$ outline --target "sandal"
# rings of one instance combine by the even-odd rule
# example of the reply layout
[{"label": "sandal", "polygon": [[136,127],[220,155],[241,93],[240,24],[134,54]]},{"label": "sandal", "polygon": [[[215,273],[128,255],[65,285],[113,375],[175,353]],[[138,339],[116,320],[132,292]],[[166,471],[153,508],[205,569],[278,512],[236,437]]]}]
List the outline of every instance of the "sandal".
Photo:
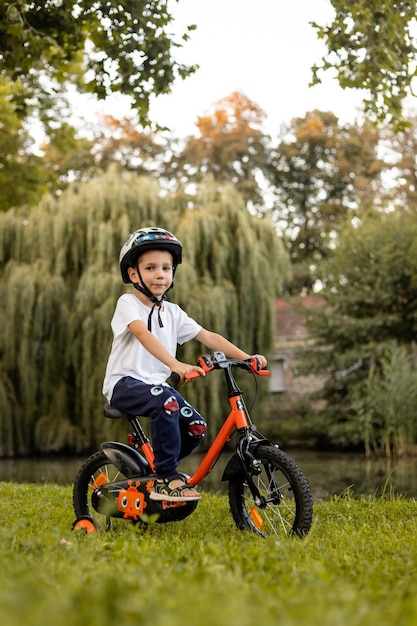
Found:
[{"label": "sandal", "polygon": [[[201,494],[196,490],[194,486],[184,483],[182,477],[178,475],[174,475],[166,478],[159,478],[154,481],[153,490],[149,495],[149,498],[153,500],[177,502],[175,501],[194,501],[201,498]],[[175,486],[172,484],[176,481],[181,481],[182,484]],[[191,492],[195,492],[191,495],[185,495],[186,491]]]}]

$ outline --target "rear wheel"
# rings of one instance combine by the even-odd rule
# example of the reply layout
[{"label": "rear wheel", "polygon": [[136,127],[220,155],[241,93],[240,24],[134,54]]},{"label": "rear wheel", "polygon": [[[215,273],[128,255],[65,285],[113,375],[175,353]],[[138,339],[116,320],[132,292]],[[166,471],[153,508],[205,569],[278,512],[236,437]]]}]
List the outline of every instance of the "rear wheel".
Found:
[{"label": "rear wheel", "polygon": [[252,477],[263,499],[260,505],[255,504],[254,499],[251,493],[243,470],[239,471],[229,479],[229,502],[232,515],[238,528],[243,530],[248,529],[262,536],[274,536],[278,538],[285,536],[303,536],[309,532],[312,522],[312,495],[307,481],[298,465],[283,451],[271,445],[259,445],[253,453],[255,458],[255,462],[251,471]]},{"label": "rear wheel", "polygon": [[103,451],[98,451],[87,459],[80,469],[74,483],[73,490],[73,505],[75,514],[77,518],[83,518],[87,517],[92,519],[98,529],[105,528],[107,519],[105,515],[100,513],[94,508],[92,498],[96,489],[105,484],[126,478],[110,461]]},{"label": "rear wheel", "polygon": [[[73,505],[76,518],[89,518],[99,530],[107,527],[108,519],[106,515],[98,510],[94,505],[94,494],[98,488],[113,482],[125,480],[126,476],[115,467],[103,451],[98,451],[88,458],[80,469],[74,483],[73,490]],[[191,514],[197,506],[198,501],[190,501],[180,506],[169,508],[164,508],[163,504],[149,499],[146,509],[147,517],[157,513],[157,522],[162,523],[180,520]],[[108,512],[111,517],[112,512]]]}]

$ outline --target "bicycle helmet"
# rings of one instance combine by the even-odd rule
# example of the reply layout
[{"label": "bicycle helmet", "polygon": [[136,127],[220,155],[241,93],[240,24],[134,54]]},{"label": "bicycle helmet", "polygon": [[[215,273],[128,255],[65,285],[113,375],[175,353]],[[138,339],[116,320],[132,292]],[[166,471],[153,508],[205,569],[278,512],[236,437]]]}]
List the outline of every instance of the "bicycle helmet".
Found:
[{"label": "bicycle helmet", "polygon": [[166,297],[166,292],[174,286],[173,281],[166,291],[160,299],[153,295],[144,283],[138,267],[138,260],[140,255],[149,250],[167,250],[172,254],[173,260],[173,277],[177,267],[182,261],[182,244],[173,234],[166,230],[156,227],[147,227],[134,231],[129,237],[122,247],[119,258],[119,262],[122,278],[125,283],[132,283],[128,273],[128,268],[135,267],[141,284],[133,283],[134,287],[149,298],[153,304],[148,319],[148,330],[151,331],[152,315],[156,307],[158,310],[158,323],[161,328],[163,325],[160,314],[162,302]]},{"label": "bicycle helmet", "polygon": [[131,283],[128,273],[128,268],[136,265],[138,258],[143,252],[153,249],[161,249],[169,251],[173,257],[173,265],[174,273],[176,268],[182,261],[182,244],[173,234],[166,230],[156,227],[146,227],[132,232],[122,247],[119,258],[119,262],[122,278],[125,283]]}]

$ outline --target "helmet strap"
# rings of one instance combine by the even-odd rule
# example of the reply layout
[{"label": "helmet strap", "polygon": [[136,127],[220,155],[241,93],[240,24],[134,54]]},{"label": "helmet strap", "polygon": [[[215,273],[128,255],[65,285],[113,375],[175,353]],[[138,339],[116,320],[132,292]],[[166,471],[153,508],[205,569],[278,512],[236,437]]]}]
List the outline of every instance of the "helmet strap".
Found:
[{"label": "helmet strap", "polygon": [[159,327],[162,328],[163,327],[163,323],[161,318],[160,311],[163,302],[166,298],[166,293],[173,287],[174,283],[172,282],[170,286],[162,296],[159,300],[149,289],[148,289],[144,283],[141,275],[139,269],[139,265],[136,268],[141,284],[133,283],[134,288],[143,294],[150,299],[153,305],[149,314],[147,327],[151,333],[152,326],[152,315],[156,307],[158,310],[158,319]]},{"label": "helmet strap", "polygon": [[148,317],[148,329],[151,333],[152,329],[152,315],[155,308],[158,308],[158,319],[159,327],[161,328],[163,327],[163,323],[160,315],[160,311],[162,304],[163,299],[165,299],[165,294],[164,294],[161,299],[162,300],[159,300],[154,297],[154,302],[151,310]]}]

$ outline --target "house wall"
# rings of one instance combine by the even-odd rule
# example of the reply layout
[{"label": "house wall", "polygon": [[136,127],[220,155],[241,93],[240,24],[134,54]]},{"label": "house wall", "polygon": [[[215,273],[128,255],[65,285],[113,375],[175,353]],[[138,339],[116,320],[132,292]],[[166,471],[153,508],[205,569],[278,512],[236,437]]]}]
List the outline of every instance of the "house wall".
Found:
[{"label": "house wall", "polygon": [[[323,384],[323,378],[313,375],[297,375],[296,370],[302,356],[303,350],[311,349],[312,340],[305,323],[306,315],[308,309],[323,305],[323,300],[314,296],[307,296],[306,298],[278,299],[276,303],[276,329],[275,356],[270,361],[269,365],[271,372],[270,383],[269,387],[271,392],[271,410],[278,410],[281,415],[289,417],[299,415],[301,408],[305,409],[306,402],[312,402],[307,396],[313,392],[320,390]],[[318,408],[316,403],[314,409]]]}]

